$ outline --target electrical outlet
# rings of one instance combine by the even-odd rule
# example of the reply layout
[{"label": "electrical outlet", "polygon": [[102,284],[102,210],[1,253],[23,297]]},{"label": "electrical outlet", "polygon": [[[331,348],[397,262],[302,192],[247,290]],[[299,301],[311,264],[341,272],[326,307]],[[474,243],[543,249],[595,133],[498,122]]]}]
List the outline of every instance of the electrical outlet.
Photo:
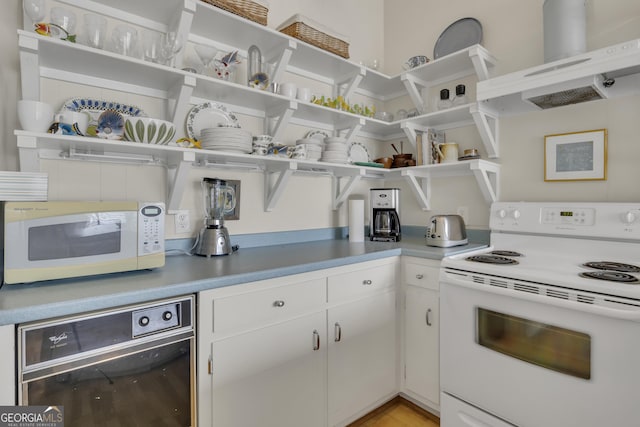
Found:
[{"label": "electrical outlet", "polygon": [[457,208],[457,214],[461,216],[466,224],[468,224],[469,220],[469,211],[467,206],[461,206]]},{"label": "electrical outlet", "polygon": [[180,210],[175,213],[174,217],[175,233],[185,233],[189,232],[191,228],[190,223],[189,210]]}]

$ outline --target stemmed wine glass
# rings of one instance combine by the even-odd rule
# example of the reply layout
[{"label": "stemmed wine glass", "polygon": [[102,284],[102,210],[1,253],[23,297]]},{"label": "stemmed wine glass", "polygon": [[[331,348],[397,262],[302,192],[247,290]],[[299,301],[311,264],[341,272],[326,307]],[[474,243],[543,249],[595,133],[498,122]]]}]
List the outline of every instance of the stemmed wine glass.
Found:
[{"label": "stemmed wine glass", "polygon": [[203,64],[202,74],[205,74],[206,69],[208,68],[215,57],[219,49],[210,46],[204,45],[196,45],[194,48],[195,51],[200,60]]},{"label": "stemmed wine glass", "polygon": [[45,6],[45,0],[23,0],[23,9],[26,14],[31,20],[34,26],[40,22],[44,19],[46,13]]},{"label": "stemmed wine glass", "polygon": [[183,46],[183,35],[175,31],[168,31],[167,33],[163,34],[161,44],[162,54],[166,61],[166,65],[174,67],[174,59],[177,53],[180,52]]}]

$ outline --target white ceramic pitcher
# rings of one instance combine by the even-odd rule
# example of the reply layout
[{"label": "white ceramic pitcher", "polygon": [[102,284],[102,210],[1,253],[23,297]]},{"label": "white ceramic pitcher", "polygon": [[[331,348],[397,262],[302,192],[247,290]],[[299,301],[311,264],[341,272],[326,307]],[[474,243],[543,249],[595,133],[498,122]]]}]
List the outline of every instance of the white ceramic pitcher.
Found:
[{"label": "white ceramic pitcher", "polygon": [[441,143],[437,144],[437,151],[440,158],[440,162],[442,163],[457,162],[459,154],[459,148],[457,143],[451,142],[446,143]]}]

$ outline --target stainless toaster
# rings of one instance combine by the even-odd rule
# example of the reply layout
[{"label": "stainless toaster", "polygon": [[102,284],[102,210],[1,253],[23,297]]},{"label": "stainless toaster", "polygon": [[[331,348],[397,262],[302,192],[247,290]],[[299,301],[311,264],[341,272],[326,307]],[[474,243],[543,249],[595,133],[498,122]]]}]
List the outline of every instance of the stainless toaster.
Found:
[{"label": "stainless toaster", "polygon": [[429,246],[444,247],[449,247],[467,244],[468,242],[464,220],[460,215],[434,215],[431,218],[427,227],[426,236],[426,243]]}]

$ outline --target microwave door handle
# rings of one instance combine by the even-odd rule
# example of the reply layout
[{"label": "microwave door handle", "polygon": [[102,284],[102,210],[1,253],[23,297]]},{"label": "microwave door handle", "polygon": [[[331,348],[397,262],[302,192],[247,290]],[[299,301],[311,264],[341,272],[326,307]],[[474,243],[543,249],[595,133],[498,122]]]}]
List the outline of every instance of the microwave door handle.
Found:
[{"label": "microwave door handle", "polygon": [[511,289],[488,285],[471,284],[455,277],[457,275],[466,275],[463,273],[453,273],[445,271],[440,275],[441,289],[445,286],[459,286],[478,291],[487,292],[517,299],[557,306],[566,309],[583,312],[600,316],[636,322],[640,322],[640,306],[635,307],[627,304],[627,308],[623,310],[609,307],[605,307],[587,303],[571,302],[561,299],[548,297],[540,295]]}]

